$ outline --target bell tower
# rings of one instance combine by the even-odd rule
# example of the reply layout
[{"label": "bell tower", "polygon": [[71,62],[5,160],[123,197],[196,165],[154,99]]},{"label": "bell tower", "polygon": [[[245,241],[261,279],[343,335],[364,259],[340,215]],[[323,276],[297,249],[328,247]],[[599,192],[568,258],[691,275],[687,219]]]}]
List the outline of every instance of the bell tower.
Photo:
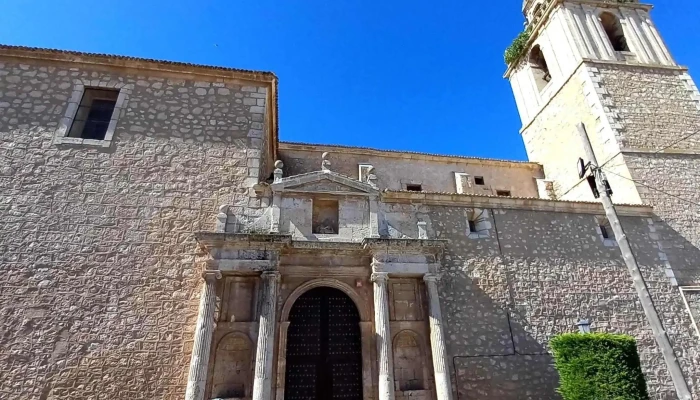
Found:
[{"label": "bell tower", "polygon": [[589,186],[578,178],[575,161],[584,154],[575,125],[582,121],[587,128],[596,155],[614,191],[613,200],[617,203],[642,203],[654,205],[655,213],[697,247],[700,246],[700,208],[692,203],[700,204],[700,132],[700,99],[700,93],[685,67],[678,65],[669,52],[650,16],[652,6],[635,0],[524,0],[523,9],[527,22],[525,31],[509,50],[508,68],[505,77],[510,80],[523,126],[521,131],[529,159],[544,166],[546,178],[551,181],[556,198],[571,200],[593,200]]}]

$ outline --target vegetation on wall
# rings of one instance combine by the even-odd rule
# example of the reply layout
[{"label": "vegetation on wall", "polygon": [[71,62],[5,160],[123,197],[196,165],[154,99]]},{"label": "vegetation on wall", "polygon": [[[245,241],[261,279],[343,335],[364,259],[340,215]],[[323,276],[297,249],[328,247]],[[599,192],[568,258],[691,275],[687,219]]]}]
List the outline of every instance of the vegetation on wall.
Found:
[{"label": "vegetation on wall", "polygon": [[531,36],[531,26],[528,26],[525,30],[518,35],[511,44],[506,50],[504,54],[505,63],[509,66],[514,62],[518,60],[527,50],[526,46]]},{"label": "vegetation on wall", "polygon": [[[504,55],[504,59],[507,66],[509,66],[516,61],[520,59],[522,55],[526,53],[527,49],[526,46],[531,36],[533,24],[528,24],[524,31],[521,32],[506,49]],[[637,3],[639,0],[604,0],[602,1],[621,3],[621,4],[628,3]]]},{"label": "vegetation on wall", "polygon": [[565,400],[637,400],[648,399],[646,384],[641,369],[635,339],[629,336],[604,333],[566,333],[553,338],[550,342],[554,355],[556,368],[560,375],[560,386],[558,390]]}]

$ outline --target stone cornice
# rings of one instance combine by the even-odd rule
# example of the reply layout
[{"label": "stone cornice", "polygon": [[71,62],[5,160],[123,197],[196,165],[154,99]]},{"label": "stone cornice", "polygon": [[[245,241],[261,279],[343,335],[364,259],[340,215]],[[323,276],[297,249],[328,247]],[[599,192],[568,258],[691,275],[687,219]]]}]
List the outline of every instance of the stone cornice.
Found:
[{"label": "stone cornice", "polygon": [[290,247],[296,250],[322,250],[347,251],[357,251],[362,250],[362,243],[356,242],[346,242],[324,241],[313,241],[293,240]]},{"label": "stone cornice", "polygon": [[[430,205],[465,207],[472,208],[503,209],[510,209],[565,213],[602,215],[604,211],[601,204],[596,202],[551,200],[532,198],[502,197],[467,194],[437,193],[394,191],[387,191],[382,193],[381,201],[388,203],[416,203]],[[653,207],[646,205],[616,204],[615,206],[619,214],[623,216],[640,216],[647,217],[653,215]]]},{"label": "stone cornice", "polygon": [[435,254],[440,252],[444,249],[448,242],[447,240],[427,239],[405,239],[383,238],[367,238],[362,241],[362,246],[372,252],[379,250],[384,251],[395,252],[393,251],[401,252],[422,253]]},{"label": "stone cornice", "polygon": [[199,245],[205,248],[222,248],[222,247],[234,249],[257,249],[278,250],[291,245],[291,235],[271,234],[255,234],[233,233],[205,232],[196,232],[195,239]]},{"label": "stone cornice", "polygon": [[14,58],[33,59],[58,62],[107,66],[121,68],[145,70],[157,72],[178,73],[189,75],[197,75],[231,79],[245,82],[268,83],[276,82],[277,78],[274,73],[265,71],[258,71],[180,62],[142,58],[119,55],[90,53],[77,51],[6,45],[0,44],[0,58]]}]

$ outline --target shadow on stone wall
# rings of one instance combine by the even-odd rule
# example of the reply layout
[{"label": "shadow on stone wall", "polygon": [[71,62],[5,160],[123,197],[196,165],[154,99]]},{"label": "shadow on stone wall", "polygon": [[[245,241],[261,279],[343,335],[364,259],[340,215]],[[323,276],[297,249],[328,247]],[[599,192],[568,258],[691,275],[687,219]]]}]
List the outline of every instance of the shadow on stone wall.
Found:
[{"label": "shadow on stone wall", "polygon": [[[449,353],[453,355],[452,360],[458,399],[560,399],[555,391],[558,384],[558,374],[554,368],[552,358],[546,348],[528,332],[533,327],[526,327],[525,315],[518,315],[518,310],[498,303],[508,298],[494,298],[479,287],[475,280],[470,278],[464,273],[455,273],[442,283],[442,292],[446,297],[445,308]],[[461,301],[449,301],[457,298]]]}]

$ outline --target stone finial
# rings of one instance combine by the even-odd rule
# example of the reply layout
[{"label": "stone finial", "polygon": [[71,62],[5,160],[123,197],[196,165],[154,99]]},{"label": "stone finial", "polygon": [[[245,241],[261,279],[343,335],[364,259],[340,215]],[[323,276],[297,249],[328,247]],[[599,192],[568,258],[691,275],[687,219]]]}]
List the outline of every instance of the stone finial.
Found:
[{"label": "stone finial", "polygon": [[322,155],[322,165],[321,167],[322,171],[326,172],[330,172],[330,170],[331,162],[328,160],[329,154],[328,152],[324,152]]},{"label": "stone finial", "polygon": [[219,208],[219,212],[216,217],[217,219],[215,228],[217,233],[218,232],[224,232],[226,231],[226,227],[228,216],[227,212],[228,212],[229,205],[221,205]]},{"label": "stone finial", "polygon": [[427,222],[423,221],[419,221],[417,222],[418,230],[418,239],[428,239],[427,235],[427,231],[426,226],[427,228]]},{"label": "stone finial", "polygon": [[277,183],[282,180],[283,174],[283,170],[281,169],[285,166],[281,160],[277,160],[274,164],[275,168],[274,173],[273,171],[274,179],[273,183]]}]

